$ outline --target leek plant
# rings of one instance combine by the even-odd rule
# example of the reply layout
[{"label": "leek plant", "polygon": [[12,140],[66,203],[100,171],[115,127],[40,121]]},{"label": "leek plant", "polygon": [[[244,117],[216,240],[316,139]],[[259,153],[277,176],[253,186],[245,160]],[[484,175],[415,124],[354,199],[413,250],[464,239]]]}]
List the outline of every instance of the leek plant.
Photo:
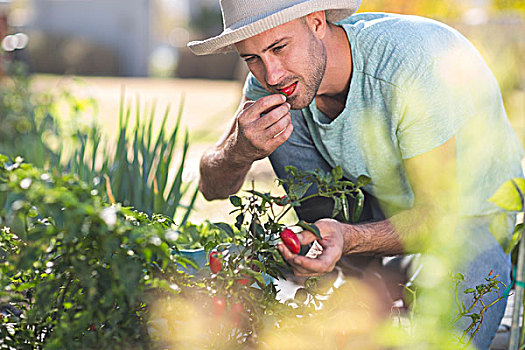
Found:
[{"label": "leek plant", "polygon": [[[106,194],[108,200],[113,203],[118,202],[149,214],[158,213],[173,218],[180,207],[185,212],[179,225],[184,225],[188,218],[195,202],[199,190],[190,183],[183,183],[183,172],[189,146],[187,129],[183,134],[179,150],[177,146],[181,131],[180,123],[185,99],[181,98],[174,128],[167,133],[166,126],[170,111],[169,105],[165,110],[159,131],[155,136],[153,128],[156,110],[155,103],[141,111],[139,98],[136,103],[134,127],[131,121],[132,111],[130,105],[126,106],[123,92],[120,105],[118,133],[116,147],[111,148],[110,143],[104,140],[98,125],[93,125],[88,132],[77,132],[76,137],[78,141],[74,151],[68,155],[59,150],[64,170],[77,174],[83,180],[94,185],[97,190]],[[189,205],[184,205],[181,201],[185,194],[189,194]],[[177,156],[179,160],[178,166],[175,164]]]}]

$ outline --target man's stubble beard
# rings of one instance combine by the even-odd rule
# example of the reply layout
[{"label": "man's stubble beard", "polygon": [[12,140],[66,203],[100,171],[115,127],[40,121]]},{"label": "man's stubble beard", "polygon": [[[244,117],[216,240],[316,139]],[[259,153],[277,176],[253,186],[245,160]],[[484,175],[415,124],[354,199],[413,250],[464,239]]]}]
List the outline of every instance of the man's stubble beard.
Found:
[{"label": "man's stubble beard", "polygon": [[312,35],[310,42],[312,48],[308,57],[308,62],[311,67],[313,67],[312,74],[303,79],[299,78],[299,84],[302,84],[304,89],[301,94],[294,96],[290,96],[287,100],[290,104],[292,109],[301,109],[306,107],[311,104],[318,91],[325,73],[327,58],[326,49],[322,41],[316,38]]}]

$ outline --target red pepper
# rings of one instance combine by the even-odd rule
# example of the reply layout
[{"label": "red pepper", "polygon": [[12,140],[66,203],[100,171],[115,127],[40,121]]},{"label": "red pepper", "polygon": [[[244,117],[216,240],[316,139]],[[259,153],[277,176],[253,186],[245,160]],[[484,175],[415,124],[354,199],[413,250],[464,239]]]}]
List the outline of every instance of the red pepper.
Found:
[{"label": "red pepper", "polygon": [[293,254],[297,254],[300,252],[301,246],[300,242],[297,236],[291,229],[287,228],[280,233],[280,235],[281,239],[286,246]]},{"label": "red pepper", "polygon": [[289,96],[294,92],[297,84],[295,83],[292,84],[288,86],[283,89],[280,90],[280,92],[284,94],[284,95],[288,97]]},{"label": "red pepper", "polygon": [[239,279],[238,278],[237,283],[241,284],[245,286],[249,283],[250,279],[246,278],[241,278],[243,279]]},{"label": "red pepper", "polygon": [[215,296],[212,298],[213,314],[216,316],[221,317],[224,312],[226,308],[226,301],[224,297]]},{"label": "red pepper", "polygon": [[231,305],[231,317],[233,325],[237,327],[239,324],[242,317],[243,311],[243,306],[241,302],[236,302]]},{"label": "red pepper", "polygon": [[221,260],[216,256],[218,255],[217,251],[212,251],[210,254],[209,263],[210,269],[213,274],[217,274],[222,268],[222,264]]}]

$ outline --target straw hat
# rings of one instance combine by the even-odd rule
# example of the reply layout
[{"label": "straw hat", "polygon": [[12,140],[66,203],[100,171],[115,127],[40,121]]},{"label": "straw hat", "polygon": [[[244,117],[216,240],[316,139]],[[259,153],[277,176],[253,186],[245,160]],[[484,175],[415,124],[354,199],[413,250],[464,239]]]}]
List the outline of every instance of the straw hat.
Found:
[{"label": "straw hat", "polygon": [[326,11],[327,20],[331,22],[337,22],[353,14],[359,6],[361,0],[220,0],[224,29],[222,33],[217,36],[201,41],[191,41],[187,46],[197,55],[204,55],[231,51],[235,49],[234,44],[243,40],[290,21],[299,18],[316,11]]}]

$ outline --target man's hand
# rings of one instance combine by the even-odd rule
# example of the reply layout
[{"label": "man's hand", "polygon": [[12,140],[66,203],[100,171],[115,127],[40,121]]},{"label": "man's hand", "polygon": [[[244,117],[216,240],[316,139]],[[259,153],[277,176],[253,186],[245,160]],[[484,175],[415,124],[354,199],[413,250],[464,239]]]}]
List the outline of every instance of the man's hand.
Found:
[{"label": "man's hand", "polygon": [[245,102],[236,116],[236,127],[229,141],[231,149],[238,163],[250,164],[257,160],[265,158],[289,138],[293,130],[290,112],[290,106],[283,95],[277,94],[262,97],[255,102],[251,101]]},{"label": "man's hand", "polygon": [[[323,253],[314,259],[309,258],[291,253],[289,249],[282,243],[277,246],[284,258],[291,266],[295,275],[302,277],[320,276],[332,271],[343,254],[345,247],[344,224],[332,219],[320,219],[315,223],[321,232],[322,240],[318,241],[323,248]],[[307,231],[297,234],[302,245],[310,244],[318,239],[312,232]]]},{"label": "man's hand", "polygon": [[266,157],[289,138],[293,130],[290,113],[290,107],[284,96],[274,94],[262,98],[254,102],[243,98],[230,127],[215,146],[205,152],[201,158],[199,188],[202,193],[207,200],[226,198],[230,195],[236,193],[241,187],[246,175],[254,161]]}]

